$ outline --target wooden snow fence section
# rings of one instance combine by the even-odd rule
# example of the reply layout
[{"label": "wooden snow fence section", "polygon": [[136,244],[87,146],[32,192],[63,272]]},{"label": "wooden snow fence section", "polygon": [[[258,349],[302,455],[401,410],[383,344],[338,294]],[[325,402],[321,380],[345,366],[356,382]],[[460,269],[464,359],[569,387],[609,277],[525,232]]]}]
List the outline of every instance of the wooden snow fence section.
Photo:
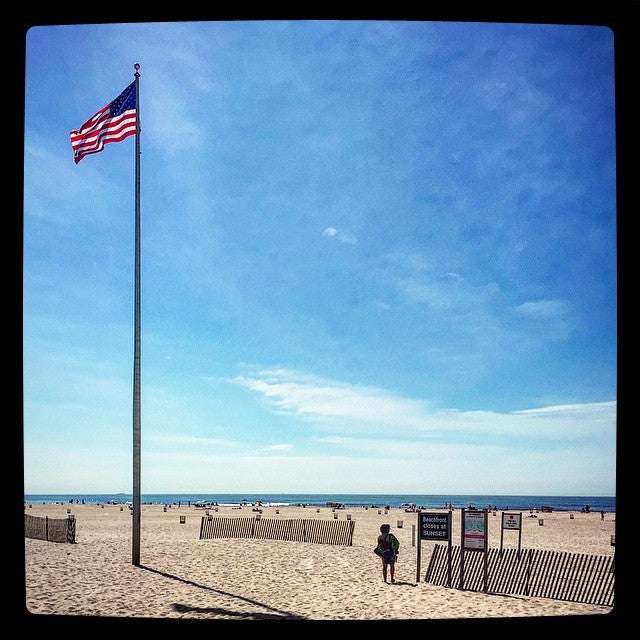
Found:
[{"label": "wooden snow fence section", "polygon": [[70,515],[66,518],[60,518],[38,517],[24,514],[24,525],[25,537],[30,538],[62,543],[75,543],[76,529],[75,515]]},{"label": "wooden snow fence section", "polygon": [[201,518],[200,539],[225,538],[253,538],[305,542],[348,546],[352,546],[353,534],[355,526],[355,521],[301,519],[235,518],[206,516]]},{"label": "wooden snow fence section", "polygon": [[[497,594],[514,594],[535,597],[540,597],[612,607],[614,603],[615,587],[615,555],[605,556],[531,549],[502,549],[489,549],[487,553],[487,592]],[[464,555],[464,584],[461,584],[460,567],[460,546],[452,546],[451,563],[451,585],[448,584],[448,558],[446,545],[436,544],[424,580],[432,584],[474,591],[483,591],[485,583],[484,566],[484,553],[477,551],[466,551]]]}]

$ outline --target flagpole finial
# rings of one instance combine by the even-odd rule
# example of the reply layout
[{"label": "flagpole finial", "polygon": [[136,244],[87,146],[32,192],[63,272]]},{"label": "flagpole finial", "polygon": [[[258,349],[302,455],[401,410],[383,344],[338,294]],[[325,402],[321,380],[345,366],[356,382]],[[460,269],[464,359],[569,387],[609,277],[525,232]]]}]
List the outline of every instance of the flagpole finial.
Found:
[{"label": "flagpole finial", "polygon": [[140,64],[139,63],[135,63],[134,65],[135,73],[135,77],[139,77],[141,75],[138,73],[140,66]]}]

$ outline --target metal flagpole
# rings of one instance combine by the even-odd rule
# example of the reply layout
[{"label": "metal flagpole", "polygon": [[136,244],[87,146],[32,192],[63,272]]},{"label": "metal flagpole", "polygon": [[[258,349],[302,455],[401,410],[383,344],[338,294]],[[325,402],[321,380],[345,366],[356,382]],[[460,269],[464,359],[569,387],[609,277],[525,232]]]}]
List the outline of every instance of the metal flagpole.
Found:
[{"label": "metal flagpole", "polygon": [[140,533],[141,511],[141,346],[141,245],[140,186],[140,147],[139,72],[140,64],[134,64],[135,74],[136,104],[135,164],[135,270],[134,305],[135,309],[134,332],[134,361],[133,384],[133,488],[132,563],[136,566],[140,566]]}]

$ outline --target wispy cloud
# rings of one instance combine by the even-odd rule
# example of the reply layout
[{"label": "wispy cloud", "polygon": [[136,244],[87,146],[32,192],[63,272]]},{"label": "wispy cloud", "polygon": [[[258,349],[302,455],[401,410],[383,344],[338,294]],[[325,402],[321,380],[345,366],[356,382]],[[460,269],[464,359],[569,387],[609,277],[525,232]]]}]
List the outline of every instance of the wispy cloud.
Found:
[{"label": "wispy cloud", "polygon": [[328,227],[322,232],[322,236],[329,238],[334,238],[338,241],[343,244],[349,244],[353,245],[357,244],[357,240],[352,236],[343,232],[339,232],[336,228],[332,227]]},{"label": "wispy cloud", "polygon": [[290,452],[293,448],[293,444],[282,443],[284,444],[278,444],[272,445],[265,447],[265,450],[271,452]]},{"label": "wispy cloud", "polygon": [[[521,439],[536,438],[540,439],[575,438],[602,433],[610,435],[615,433],[616,401],[524,409],[502,413],[482,410],[464,411],[453,408],[436,408],[426,399],[407,398],[379,388],[356,385],[319,378],[291,370],[258,370],[254,376],[236,376],[232,382],[246,388],[262,397],[275,412],[311,421],[328,431],[336,432],[336,424],[342,434],[368,433],[402,435],[407,436],[429,435],[442,438],[491,434]],[[384,431],[391,426],[393,432]]]},{"label": "wispy cloud", "polygon": [[201,450],[209,450],[214,451],[219,447],[228,447],[234,445],[234,441],[227,439],[200,437],[174,433],[169,435],[165,434],[160,435],[151,433],[150,435],[145,435],[145,440],[158,444],[181,445],[185,445],[189,447],[196,447]]},{"label": "wispy cloud", "polygon": [[557,299],[547,300],[530,301],[519,305],[515,308],[515,312],[524,316],[548,318],[562,318],[566,316],[568,310],[565,302]]}]

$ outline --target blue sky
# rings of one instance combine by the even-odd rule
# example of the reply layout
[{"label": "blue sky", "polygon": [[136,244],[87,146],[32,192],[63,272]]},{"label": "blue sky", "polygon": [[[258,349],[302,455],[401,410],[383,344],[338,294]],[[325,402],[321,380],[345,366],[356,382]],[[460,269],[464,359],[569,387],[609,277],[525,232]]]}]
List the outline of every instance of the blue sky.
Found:
[{"label": "blue sky", "polygon": [[24,488],[26,493],[131,492],[134,238],[134,137],[74,163],[69,134],[134,81],[134,62],[140,66],[142,264],[142,492],[253,492],[614,495],[616,479],[617,315],[614,33],[604,26],[368,20],[364,21],[240,21],[37,26],[26,33],[23,286]]}]

